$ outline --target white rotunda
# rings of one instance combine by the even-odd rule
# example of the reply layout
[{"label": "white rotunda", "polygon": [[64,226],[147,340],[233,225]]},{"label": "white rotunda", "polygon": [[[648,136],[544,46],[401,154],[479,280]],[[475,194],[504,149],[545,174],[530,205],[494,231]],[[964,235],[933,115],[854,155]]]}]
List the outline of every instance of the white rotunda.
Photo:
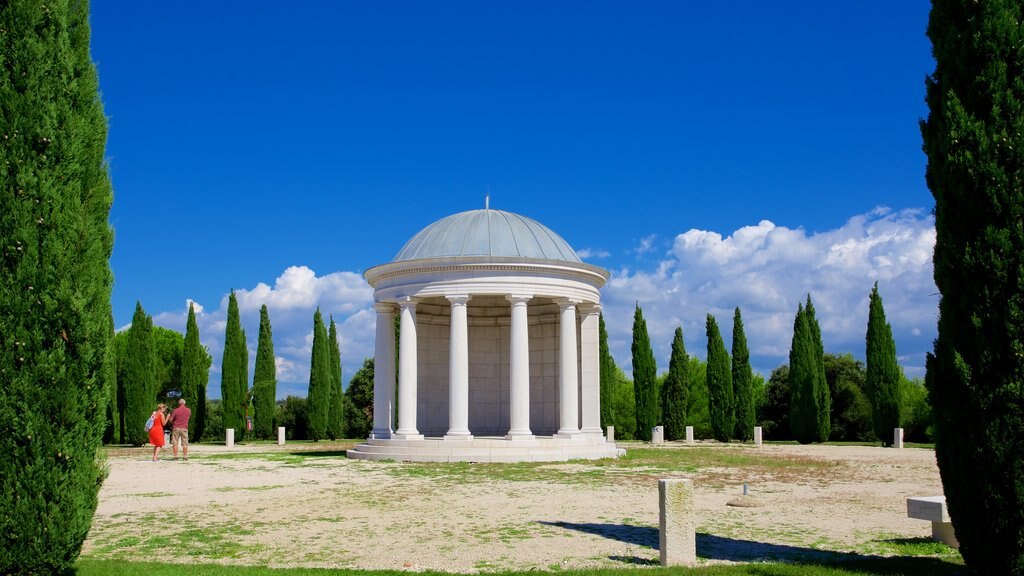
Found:
[{"label": "white rotunda", "polygon": [[[530,218],[499,210],[484,209],[458,213],[432,223],[409,240],[392,262],[368,269],[364,275],[374,289],[376,328],[373,430],[366,442],[347,452],[349,457],[378,460],[512,462],[614,457],[622,452],[606,441],[600,426],[599,363],[600,288],[608,279],[608,271],[585,263],[559,235]],[[395,316],[399,318],[398,348],[396,352]]]}]

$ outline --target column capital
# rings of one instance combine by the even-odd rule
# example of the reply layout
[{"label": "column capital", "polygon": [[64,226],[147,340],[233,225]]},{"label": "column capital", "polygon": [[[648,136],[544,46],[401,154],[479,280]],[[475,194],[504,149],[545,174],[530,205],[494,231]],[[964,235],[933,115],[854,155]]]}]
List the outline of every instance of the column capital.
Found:
[{"label": "column capital", "polygon": [[396,302],[399,307],[403,309],[410,308],[414,311],[417,304],[418,304],[418,300],[414,298],[410,297],[402,297],[404,298],[399,298]]},{"label": "column capital", "polygon": [[583,302],[581,299],[571,298],[554,298],[552,301],[557,304],[558,304],[561,310],[564,310],[570,307],[577,307]]},{"label": "column capital", "polygon": [[458,305],[465,305],[471,300],[472,296],[468,294],[446,294],[445,297],[453,306]]},{"label": "column capital", "polygon": [[519,304],[525,304],[529,301],[534,297],[532,294],[510,294],[505,296],[506,300],[514,305]]},{"label": "column capital", "polygon": [[373,306],[374,310],[378,313],[389,313],[393,314],[395,311],[395,305],[393,302],[377,301],[379,302],[374,302]]},{"label": "column capital", "polygon": [[603,309],[600,303],[585,302],[577,306],[577,307],[581,315],[589,315],[600,314]]}]

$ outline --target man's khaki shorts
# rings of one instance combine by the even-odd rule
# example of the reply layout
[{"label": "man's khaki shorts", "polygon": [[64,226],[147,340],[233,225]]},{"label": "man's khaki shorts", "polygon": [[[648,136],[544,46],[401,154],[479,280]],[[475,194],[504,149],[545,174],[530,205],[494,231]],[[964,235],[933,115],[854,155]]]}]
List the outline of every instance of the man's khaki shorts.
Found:
[{"label": "man's khaki shorts", "polygon": [[179,429],[177,428],[172,430],[171,440],[172,446],[179,446],[179,441],[182,448],[188,448],[188,429]]}]

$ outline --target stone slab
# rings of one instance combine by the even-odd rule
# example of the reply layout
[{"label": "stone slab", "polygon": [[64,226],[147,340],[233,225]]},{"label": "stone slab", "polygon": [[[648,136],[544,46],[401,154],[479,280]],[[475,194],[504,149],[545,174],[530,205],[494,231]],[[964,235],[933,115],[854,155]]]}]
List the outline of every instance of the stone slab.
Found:
[{"label": "stone slab", "polygon": [[901,450],[904,446],[904,439],[903,441],[904,434],[904,430],[901,428],[894,428],[894,436],[893,447]]},{"label": "stone slab", "polygon": [[225,430],[226,439],[225,437],[225,443],[227,447],[234,447],[235,443],[235,431],[232,427]]},{"label": "stone slab", "polygon": [[607,429],[607,433],[606,437],[608,442],[615,442],[615,430],[614,426],[608,426]]},{"label": "stone slab", "polygon": [[686,440],[686,444],[694,444],[694,430],[693,426],[685,426]]},{"label": "stone slab", "polygon": [[660,562],[661,566],[687,566],[696,564],[696,528],[693,486],[691,479],[660,479],[659,484],[659,542]]},{"label": "stone slab", "polygon": [[284,445],[286,440],[286,431],[285,427],[278,427],[277,444],[280,445]]},{"label": "stone slab", "polygon": [[762,446],[762,427],[756,426],[754,429],[753,441],[755,446]]},{"label": "stone slab", "polygon": [[945,496],[923,496],[919,497],[907,497],[907,513],[908,517],[912,518],[937,522],[950,522],[945,500]]},{"label": "stone slab", "polygon": [[652,436],[651,443],[655,445],[659,445],[664,444],[664,426],[655,426],[652,430]]}]

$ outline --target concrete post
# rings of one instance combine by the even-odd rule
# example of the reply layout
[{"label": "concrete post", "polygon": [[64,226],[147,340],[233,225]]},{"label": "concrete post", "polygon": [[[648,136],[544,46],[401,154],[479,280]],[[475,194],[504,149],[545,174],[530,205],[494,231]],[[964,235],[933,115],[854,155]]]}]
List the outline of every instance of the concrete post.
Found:
[{"label": "concrete post", "polygon": [[659,483],[659,502],[660,506],[659,523],[659,546],[661,566],[669,566],[692,565],[696,563],[696,546],[694,493],[691,479],[661,479]]},{"label": "concrete post", "polygon": [[286,432],[285,427],[278,427],[277,432],[277,445],[285,445],[286,436]]},{"label": "concrete post", "polygon": [[685,430],[686,436],[686,444],[694,444],[694,430],[693,426],[686,426]]},{"label": "concrete post", "polygon": [[606,441],[614,443],[615,439],[615,430],[614,426],[608,426],[607,428]]},{"label": "concrete post", "polygon": [[652,430],[652,438],[651,443],[655,445],[659,445],[664,444],[664,426],[655,426]]},{"label": "concrete post", "polygon": [[233,447],[235,443],[235,431],[232,427],[225,430],[226,436],[226,447]]},{"label": "concrete post", "polygon": [[754,433],[753,437],[755,446],[762,446],[762,427],[758,426],[754,426]]},{"label": "concrete post", "polygon": [[901,428],[894,428],[894,436],[893,447],[899,449],[903,449],[903,436],[904,430]]}]

